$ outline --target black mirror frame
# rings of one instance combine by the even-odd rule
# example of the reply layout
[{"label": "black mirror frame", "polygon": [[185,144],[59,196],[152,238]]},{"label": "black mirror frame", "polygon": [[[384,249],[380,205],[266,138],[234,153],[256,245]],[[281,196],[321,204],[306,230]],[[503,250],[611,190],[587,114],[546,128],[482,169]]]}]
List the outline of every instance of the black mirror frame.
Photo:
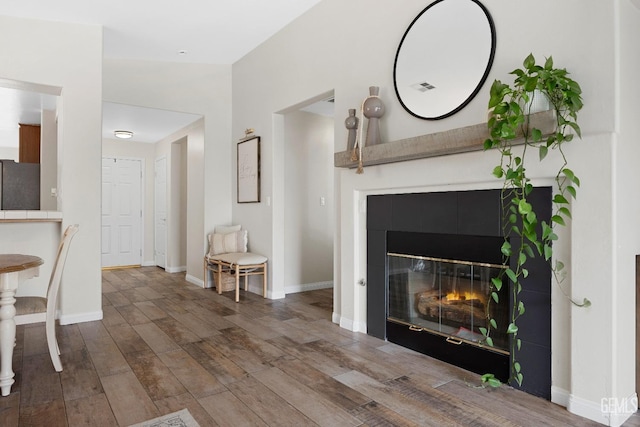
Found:
[{"label": "black mirror frame", "polygon": [[405,39],[414,25],[429,9],[446,0],[436,0],[420,12],[411,23],[405,32],[400,42],[394,59],[393,78],[394,88],[398,99],[403,108],[411,115],[418,118],[428,120],[440,120],[451,116],[459,111],[463,108],[475,97],[482,87],[486,80],[491,69],[495,55],[496,43],[496,32],[494,22],[489,12],[485,6],[477,0],[469,0],[478,5],[485,15],[489,24],[491,35],[491,49],[486,68],[477,86],[472,92],[460,105],[449,112],[436,117],[424,117],[412,111],[403,101],[398,90],[396,78],[396,72],[398,57],[402,48]]}]

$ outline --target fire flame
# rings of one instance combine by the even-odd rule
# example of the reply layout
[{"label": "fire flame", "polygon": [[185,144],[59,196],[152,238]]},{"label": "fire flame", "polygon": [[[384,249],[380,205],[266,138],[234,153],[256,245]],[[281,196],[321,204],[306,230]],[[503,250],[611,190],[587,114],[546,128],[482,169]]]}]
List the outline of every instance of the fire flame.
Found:
[{"label": "fire flame", "polygon": [[447,301],[471,300],[477,299],[482,301],[483,300],[482,295],[478,294],[474,292],[465,292],[461,293],[457,292],[451,292],[453,293],[449,293],[445,296]]}]

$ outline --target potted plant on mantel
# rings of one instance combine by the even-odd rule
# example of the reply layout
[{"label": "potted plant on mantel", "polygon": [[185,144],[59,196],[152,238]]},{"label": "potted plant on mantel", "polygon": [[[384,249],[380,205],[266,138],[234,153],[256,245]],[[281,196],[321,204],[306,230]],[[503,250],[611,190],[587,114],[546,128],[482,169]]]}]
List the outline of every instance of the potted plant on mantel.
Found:
[{"label": "potted plant on mantel", "polygon": [[[567,219],[571,218],[570,200],[575,197],[580,183],[579,179],[568,166],[568,162],[563,149],[564,144],[571,141],[575,135],[582,137],[577,121],[577,112],[583,107],[580,85],[569,77],[569,73],[564,69],[555,68],[551,56],[546,60],[543,66],[537,65],[534,57],[531,53],[523,62],[523,67],[510,72],[516,76],[512,86],[497,80],[491,86],[489,105],[491,113],[488,123],[490,136],[484,143],[484,150],[496,148],[500,156],[500,163],[493,170],[493,175],[503,181],[501,197],[505,241],[501,249],[504,256],[505,267],[500,276],[492,279],[492,300],[498,302],[498,293],[503,286],[508,286],[513,302],[508,325],[498,325],[495,319],[489,317],[487,327],[481,329],[486,345],[493,346],[491,330],[506,330],[510,337],[511,349],[510,379],[521,386],[524,376],[517,354],[521,347],[521,341],[518,337],[518,320],[525,312],[525,306],[520,296],[523,281],[528,275],[527,260],[535,257],[536,252],[548,262],[555,282],[561,286],[564,275],[562,261],[553,259],[553,243],[558,237],[552,227],[565,225]],[[534,208],[527,198],[534,189],[527,174],[527,166],[533,151],[537,151],[539,162],[543,162],[551,150],[561,157],[562,163],[555,176],[556,184],[551,222],[539,221]],[[530,124],[531,108],[534,98],[539,96],[546,97],[557,122],[555,131],[547,135]],[[483,386],[497,387],[502,383],[489,372],[481,377]],[[509,241],[509,236],[516,236],[519,243],[513,248]],[[579,306],[590,306],[590,301],[585,298],[583,302],[570,301]]]}]

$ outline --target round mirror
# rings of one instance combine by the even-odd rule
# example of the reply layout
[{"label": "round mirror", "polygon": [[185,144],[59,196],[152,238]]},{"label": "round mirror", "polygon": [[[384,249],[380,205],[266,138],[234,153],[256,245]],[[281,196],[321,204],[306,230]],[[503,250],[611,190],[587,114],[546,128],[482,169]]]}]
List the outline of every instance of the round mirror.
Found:
[{"label": "round mirror", "polygon": [[495,28],[489,12],[478,0],[437,0],[422,11],[413,21],[403,36],[397,51],[394,66],[394,84],[397,96],[402,105],[408,112],[417,117],[430,120],[441,119],[452,115],[467,105],[480,89],[486,79],[492,64],[495,52]]}]

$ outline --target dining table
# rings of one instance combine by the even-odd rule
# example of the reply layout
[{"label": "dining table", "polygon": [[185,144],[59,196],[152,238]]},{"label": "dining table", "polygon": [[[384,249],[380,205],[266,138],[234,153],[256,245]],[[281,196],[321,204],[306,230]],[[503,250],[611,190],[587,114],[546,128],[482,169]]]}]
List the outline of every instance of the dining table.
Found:
[{"label": "dining table", "polygon": [[11,387],[14,382],[14,373],[12,369],[13,350],[15,345],[16,332],[15,313],[15,295],[18,288],[24,281],[39,275],[39,267],[44,263],[43,259],[37,256],[21,254],[0,254],[0,388],[2,397],[10,394]]}]

